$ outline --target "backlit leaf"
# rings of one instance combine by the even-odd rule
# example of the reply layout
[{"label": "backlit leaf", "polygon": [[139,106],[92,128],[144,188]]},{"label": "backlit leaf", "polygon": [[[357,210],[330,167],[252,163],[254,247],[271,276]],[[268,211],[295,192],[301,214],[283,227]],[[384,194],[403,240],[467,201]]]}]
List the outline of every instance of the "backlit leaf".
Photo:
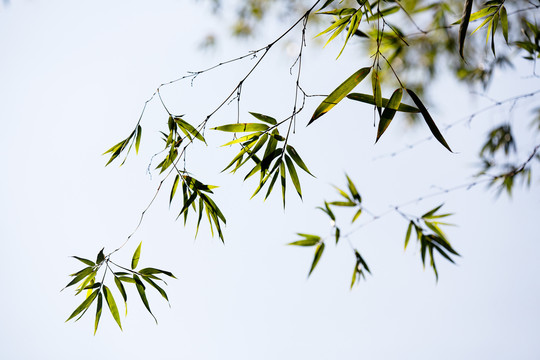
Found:
[{"label": "backlit leaf", "polygon": [[134,253],[132,259],[131,264],[131,268],[132,270],[136,268],[138,264],[140,257],[141,247],[142,243],[141,241]]},{"label": "backlit leaf", "polygon": [[380,118],[377,135],[376,142],[377,142],[389,125],[393,118],[398,108],[402,98],[403,90],[400,88],[394,91],[391,97]]},{"label": "backlit leaf", "polygon": [[326,113],[330,110],[336,105],[356,87],[367,75],[371,69],[370,67],[366,67],[359,70],[352,75],[348,78],[331,93],[317,108],[308,124],[309,125],[314,121]]},{"label": "backlit leaf", "polygon": [[83,311],[89,308],[89,307],[95,299],[99,291],[100,290],[96,290],[88,297],[77,307],[66,321],[66,322],[70,320],[76,316]]},{"label": "backlit leaf", "polygon": [[260,131],[264,131],[268,129],[269,127],[268,125],[259,123],[238,123],[236,124],[229,124],[220,126],[213,128],[212,129],[212,130],[216,130],[228,132],[245,132]]},{"label": "backlit leaf", "polygon": [[315,251],[314,259],[313,260],[308,276],[310,276],[313,271],[318,263],[323,253],[325,246],[325,244],[324,243],[320,243],[317,247]]},{"label": "backlit leaf", "polygon": [[[375,105],[375,101],[372,95],[357,93],[351,93],[346,97],[352,100],[363,102],[368,104]],[[396,111],[402,112],[415,113],[421,112],[418,108],[408,105],[401,103]],[[385,98],[382,98],[382,106],[387,108],[389,99]]]}]

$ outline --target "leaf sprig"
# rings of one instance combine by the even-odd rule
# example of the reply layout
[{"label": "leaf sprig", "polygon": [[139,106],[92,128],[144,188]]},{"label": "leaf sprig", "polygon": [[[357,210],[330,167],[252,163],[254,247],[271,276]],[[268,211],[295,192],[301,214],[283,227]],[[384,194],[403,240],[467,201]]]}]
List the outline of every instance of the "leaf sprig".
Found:
[{"label": "leaf sprig", "polygon": [[[140,257],[142,243],[140,243],[133,255],[130,268],[124,267],[116,264],[110,260],[110,255],[105,256],[102,249],[98,254],[95,262],[88,259],[75,256],[73,257],[88,266],[79,271],[70,275],[73,279],[67,284],[65,288],[78,284],[75,293],[77,296],[86,289],[86,296],[84,300],[71,314],[67,319],[66,322],[74,318],[77,322],[88,310],[97,298],[96,312],[94,324],[94,335],[97,331],[102,314],[103,300],[104,297],[110,312],[117,325],[122,329],[120,314],[111,289],[104,284],[108,273],[111,273],[115,284],[124,302],[126,317],[127,315],[127,293],[124,284],[135,284],[142,302],[157,323],[157,320],[151,311],[149,303],[146,295],[146,288],[142,280],[159,292],[163,298],[169,302],[168,296],[165,291],[156,281],[167,283],[157,275],[163,275],[177,279],[171,272],[149,267],[137,270]],[[100,282],[95,282],[96,276],[100,270],[104,273]],[[118,271],[113,271],[112,265],[120,270]]]}]

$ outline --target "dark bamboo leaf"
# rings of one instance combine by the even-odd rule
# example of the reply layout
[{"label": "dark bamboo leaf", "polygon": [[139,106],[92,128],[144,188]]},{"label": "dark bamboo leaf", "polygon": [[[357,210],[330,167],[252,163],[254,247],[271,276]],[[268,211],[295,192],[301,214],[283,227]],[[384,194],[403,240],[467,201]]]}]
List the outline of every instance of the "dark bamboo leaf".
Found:
[{"label": "dark bamboo leaf", "polygon": [[[161,295],[163,297],[169,302],[168,296],[167,296],[166,292],[151,279],[152,278],[147,277],[143,277],[143,281],[144,280],[147,282],[158,291]],[[170,302],[169,305],[170,307]]]},{"label": "dark bamboo leaf", "polygon": [[340,237],[340,230],[337,226],[335,229],[335,236],[336,244],[338,244]]},{"label": "dark bamboo leaf", "polygon": [[[352,100],[363,102],[368,104],[375,105],[375,101],[372,95],[363,94],[359,93],[351,93],[346,97]],[[413,113],[417,113],[421,111],[418,108],[408,105],[400,103],[398,107],[397,111],[402,112]],[[383,108],[388,106],[389,99],[385,98],[382,98],[382,104]]]},{"label": "dark bamboo leaf", "polygon": [[160,274],[164,274],[168,276],[176,279],[176,278],[171,272],[154,268],[145,268],[138,271],[140,274],[147,275]]},{"label": "dark bamboo leaf", "polygon": [[71,256],[74,258],[80,261],[89,266],[93,266],[92,267],[96,265],[93,261],[83,258],[75,256]]},{"label": "dark bamboo leaf", "polygon": [[347,79],[332,92],[317,108],[308,124],[309,125],[314,121],[323,115],[331,109],[336,105],[356,87],[367,75],[371,69],[370,67],[366,67],[359,70],[352,75]]},{"label": "dark bamboo leaf", "polygon": [[91,293],[91,295],[86,298],[74,311],[66,321],[66,322],[70,320],[76,316],[83,311],[89,308],[89,307],[95,299],[99,291],[100,290],[95,290],[95,291]]},{"label": "dark bamboo leaf", "polygon": [[380,118],[377,134],[376,143],[388,127],[400,105],[403,92],[404,91],[400,88],[394,91],[391,97]]},{"label": "dark bamboo leaf", "polygon": [[96,334],[102,311],[102,296],[101,292],[99,292],[98,297],[96,312],[95,320],[95,324],[94,335]]},{"label": "dark bamboo leaf", "polygon": [[279,173],[279,171],[274,171],[272,179],[269,186],[267,190],[267,192],[265,196],[265,200],[266,200],[271,192],[278,177]]},{"label": "dark bamboo leaf", "polygon": [[275,119],[272,117],[265,115],[253,112],[249,112],[250,114],[259,120],[268,123],[272,125],[276,125],[277,123],[276,119]]},{"label": "dark bamboo leaf", "polygon": [[285,159],[287,167],[288,170],[291,177],[291,179],[296,190],[300,198],[302,198],[301,187],[299,179],[296,170],[292,161],[288,155],[285,155]]},{"label": "dark bamboo leaf", "polygon": [[75,275],[74,279],[71,280],[64,288],[64,289],[73,285],[76,284],[81,281],[93,272],[93,267],[87,267],[77,273],[73,274],[72,275],[72,276]]},{"label": "dark bamboo leaf", "polygon": [[285,163],[281,162],[280,165],[280,174],[281,178],[282,192],[283,206],[285,209],[285,203],[286,185],[286,178],[285,167]]},{"label": "dark bamboo leaf", "polygon": [[178,173],[175,177],[173,185],[171,189],[170,199],[169,204],[171,204],[178,186],[180,177],[179,177]]},{"label": "dark bamboo leaf", "polygon": [[464,58],[463,52],[464,48],[464,44],[471,13],[473,2],[472,0],[465,0],[464,7],[459,30],[459,53],[462,58]]},{"label": "dark bamboo leaf", "polygon": [[141,241],[134,253],[132,259],[131,264],[131,268],[132,270],[136,268],[138,264],[140,257],[141,247],[142,243]]},{"label": "dark bamboo leaf", "polygon": [[406,89],[409,95],[415,104],[419,109],[431,132],[436,139],[451,152],[452,151],[437,127],[427,110],[421,101],[415,93],[411,89]]},{"label": "dark bamboo leaf", "polygon": [[381,117],[382,99],[381,86],[378,74],[378,71],[373,70],[375,71],[372,71],[372,88],[375,105],[379,114]]},{"label": "dark bamboo leaf", "polygon": [[103,250],[104,252],[104,248],[102,248],[98,254],[96,260],[96,264],[100,264],[102,261],[103,263],[104,257],[105,259],[104,255]]},{"label": "dark bamboo leaf", "polygon": [[314,176],[309,170],[297,152],[291,145],[287,145],[286,149],[288,153],[297,165],[309,174],[314,177]]},{"label": "dark bamboo leaf", "polygon": [[503,5],[500,11],[501,26],[502,28],[503,36],[507,44],[508,44],[508,27],[507,12],[504,6]]},{"label": "dark bamboo leaf", "polygon": [[151,311],[146,295],[145,291],[145,287],[144,285],[138,276],[134,274],[133,277],[134,281],[135,281],[138,292],[144,305],[148,311],[152,316],[157,324],[157,320],[156,318]]}]

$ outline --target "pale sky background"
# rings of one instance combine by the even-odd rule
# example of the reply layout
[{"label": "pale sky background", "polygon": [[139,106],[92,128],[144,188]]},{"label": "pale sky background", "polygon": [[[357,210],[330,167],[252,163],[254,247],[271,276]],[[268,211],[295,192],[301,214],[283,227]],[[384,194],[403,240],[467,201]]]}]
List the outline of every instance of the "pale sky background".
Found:
[{"label": "pale sky background", "polygon": [[[103,246],[109,252],[121,244],[134,227],[160,180],[145,173],[152,156],[162,145],[158,131],[165,128],[167,115],[156,101],[151,103],[144,119],[141,152],[119,169],[117,164],[104,168],[107,158],[99,154],[129,134],[137,120],[144,102],[159,84],[263,46],[288,24],[268,24],[264,36],[246,43],[227,39],[227,21],[212,17],[204,6],[187,0],[117,1],[15,0],[0,10],[0,116],[3,126],[0,137],[3,171],[0,181],[0,236],[2,248],[0,266],[0,358],[5,359],[258,359],[534,359],[540,358],[539,207],[538,172],[529,191],[518,187],[512,200],[479,187],[425,200],[405,209],[418,215],[445,201],[444,209],[457,215],[448,219],[459,226],[447,230],[453,245],[461,254],[456,267],[438,258],[440,278],[437,284],[431,269],[422,270],[418,246],[402,251],[406,224],[398,214],[388,215],[349,236],[374,273],[350,292],[349,287],[354,258],[345,240],[336,247],[330,240],[315,273],[306,281],[314,250],[284,246],[299,232],[330,234],[329,220],[314,207],[337,197],[330,184],[344,186],[345,170],[356,183],[367,208],[378,214],[409,200],[471,181],[479,146],[487,128],[509,118],[523,142],[519,150],[524,159],[539,136],[526,130],[530,113],[505,106],[444,133],[457,154],[451,154],[433,140],[392,158],[373,159],[402,148],[429,135],[426,125],[410,130],[396,119],[376,147],[371,107],[351,102],[341,104],[310,127],[304,127],[320,99],[308,102],[291,141],[318,179],[301,174],[304,202],[300,201],[289,183],[288,206],[283,213],[279,189],[264,203],[260,197],[248,201],[256,184],[241,181],[242,175],[219,174],[238,149],[218,147],[231,139],[207,130],[208,147],[196,146],[189,153],[187,167],[206,183],[221,185],[214,197],[227,217],[225,246],[203,226],[196,241],[193,225],[174,221],[179,204],[168,209],[169,182],[155,202],[137,234],[114,259],[127,265],[138,242],[143,241],[141,265],[169,269],[179,277],[167,286],[171,309],[157,293],[149,293],[150,304],[160,324],[156,325],[132,289],[128,289],[128,313],[121,332],[105,307],[97,335],[93,336],[94,307],[78,322],[63,322],[82,300],[70,291],[59,292],[80,265],[71,255],[93,258]],[[248,110],[283,118],[291,112],[295,77],[288,74],[294,58],[286,54],[287,42],[299,43],[298,31],[274,51],[242,89],[241,118],[249,122]],[[188,82],[162,89],[170,109],[196,125],[221,101],[253,62],[249,60],[198,77],[192,89]],[[340,46],[328,46],[324,51],[309,37],[301,83],[308,93],[328,93],[351,73],[369,64],[352,42],[338,62],[334,61]],[[441,128],[491,103],[443,77],[434,90],[436,107],[430,109]],[[496,78],[489,95],[498,100],[537,89],[538,80],[524,78],[532,72],[527,64]],[[210,126],[236,121],[235,102],[213,117]],[[209,32],[222,33],[222,41],[215,50],[203,51],[197,47]],[[351,214],[341,213],[344,233]],[[535,104],[537,97],[522,104]]]}]

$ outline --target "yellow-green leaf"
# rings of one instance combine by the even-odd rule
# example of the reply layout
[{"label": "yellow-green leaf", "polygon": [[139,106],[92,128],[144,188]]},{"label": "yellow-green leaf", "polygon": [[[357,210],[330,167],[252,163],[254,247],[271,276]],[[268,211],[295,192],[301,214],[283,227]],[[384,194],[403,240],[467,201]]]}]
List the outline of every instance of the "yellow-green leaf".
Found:
[{"label": "yellow-green leaf", "polygon": [[131,269],[135,269],[137,267],[140,257],[141,248],[142,242],[141,242],[138,246],[133,255],[131,263]]}]

